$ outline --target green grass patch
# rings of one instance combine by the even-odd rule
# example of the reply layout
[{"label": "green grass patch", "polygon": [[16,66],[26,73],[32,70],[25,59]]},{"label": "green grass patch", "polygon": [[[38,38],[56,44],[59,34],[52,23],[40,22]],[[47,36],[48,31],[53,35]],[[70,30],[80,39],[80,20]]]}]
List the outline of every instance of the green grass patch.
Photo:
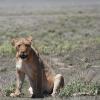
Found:
[{"label": "green grass patch", "polygon": [[[3,89],[5,97],[6,96],[10,96],[10,94],[15,92],[16,86],[15,82],[14,84],[9,85],[7,86]],[[22,96],[28,96],[29,95],[28,91],[29,85],[29,83],[25,80],[23,84],[22,91],[21,97]]]},{"label": "green grass patch", "polygon": [[12,86],[8,86],[3,90],[5,94],[5,96],[11,96],[9,95],[15,91],[15,84],[10,85]]},{"label": "green grass patch", "polygon": [[5,55],[11,55],[15,54],[15,50],[12,46],[11,43],[7,42],[5,42],[1,45],[0,46],[0,55],[4,56]]},{"label": "green grass patch", "polygon": [[62,97],[73,96],[73,94],[78,93],[80,93],[81,96],[83,92],[84,94],[82,95],[93,95],[100,94],[100,84],[94,83],[87,83],[79,81],[75,81],[73,82],[68,85],[67,85],[60,91],[59,96]]},{"label": "green grass patch", "polygon": [[[100,43],[100,39],[99,35],[98,37],[93,37],[89,36],[91,37],[88,36],[88,37],[77,35],[68,39],[66,39],[66,38],[63,34],[53,33],[44,33],[42,34],[41,32],[41,35],[39,37],[34,40],[33,39],[33,43],[32,46],[36,48],[41,54],[50,55],[48,54],[58,55],[62,55],[69,52],[70,51],[72,51],[78,48],[81,48],[85,46],[83,45],[91,46],[95,44],[96,44]],[[10,42],[5,42],[1,44],[0,47],[0,55],[11,55],[15,54],[15,48],[13,48]]]},{"label": "green grass patch", "polygon": [[38,36],[38,38],[34,40],[33,45],[33,47],[36,47],[40,53],[45,54],[52,54],[57,55],[66,53],[70,50],[74,49],[78,47],[77,43],[74,41],[73,41],[66,39],[64,35],[62,34],[64,33],[53,33],[49,32],[51,33],[44,33],[42,34],[41,32],[41,36]]}]

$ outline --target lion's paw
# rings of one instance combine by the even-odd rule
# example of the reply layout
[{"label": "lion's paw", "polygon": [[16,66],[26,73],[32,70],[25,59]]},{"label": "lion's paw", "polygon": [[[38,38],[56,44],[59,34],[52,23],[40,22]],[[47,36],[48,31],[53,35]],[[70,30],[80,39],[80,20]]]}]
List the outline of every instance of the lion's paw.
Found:
[{"label": "lion's paw", "polygon": [[20,95],[20,93],[16,94],[18,93],[11,93],[10,96],[13,97],[19,97]]}]

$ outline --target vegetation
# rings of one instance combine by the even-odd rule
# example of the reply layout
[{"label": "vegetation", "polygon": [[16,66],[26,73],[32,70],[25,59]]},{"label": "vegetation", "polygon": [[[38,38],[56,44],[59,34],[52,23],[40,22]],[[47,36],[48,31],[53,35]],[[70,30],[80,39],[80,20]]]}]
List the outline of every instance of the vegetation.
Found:
[{"label": "vegetation", "polygon": [[[60,90],[59,95],[61,97],[75,96],[88,95],[96,95],[100,94],[100,84],[96,83],[88,83],[81,81],[77,80],[79,81],[74,81],[69,84],[66,84],[63,89]],[[15,84],[13,84],[7,87],[3,90],[6,96],[10,96],[10,92],[11,93],[15,91]],[[23,96],[26,95],[28,96],[28,93],[26,89],[28,89],[28,84],[30,84],[26,81],[25,80],[23,87],[24,87],[23,92],[24,93]]]},{"label": "vegetation", "polygon": [[87,83],[80,81],[75,81],[70,84],[65,86],[64,89],[61,90],[59,94],[60,97],[75,96],[74,95],[76,96],[77,94],[78,96],[83,95],[95,95],[100,94],[100,84],[94,83]]},{"label": "vegetation", "polygon": [[13,85],[7,87],[3,90],[5,94],[5,96],[10,96],[10,95],[14,90],[15,92],[15,84],[11,84]]},{"label": "vegetation", "polygon": [[[99,17],[99,16],[92,13],[92,15],[87,14],[82,11],[79,10],[78,12],[68,12],[64,11],[58,13],[58,12],[53,13],[53,12],[48,13],[48,12],[36,14],[32,15],[33,17],[26,20],[25,22],[24,17],[22,20],[21,18],[22,24],[18,25],[16,23],[17,23],[14,18],[11,19],[13,20],[9,22],[9,19],[6,19],[6,26],[2,25],[4,24],[1,25],[4,29],[1,30],[0,35],[0,54],[3,55],[10,55],[14,53],[15,53],[15,51],[13,47],[11,46],[10,42],[12,38],[16,37],[32,35],[33,37],[33,47],[36,47],[40,53],[44,54],[48,54],[63,55],[69,51],[74,50],[83,46],[84,45],[90,45],[96,43],[100,43],[99,26],[98,28],[100,18]],[[15,23],[15,24],[11,22],[15,21]],[[35,19],[33,18],[35,15]],[[17,20],[20,21],[20,20],[21,19]],[[33,21],[36,20],[36,22]],[[34,27],[33,25],[34,22]]]},{"label": "vegetation", "polygon": [[[7,86],[5,86],[7,87],[3,89],[3,91],[5,95],[6,96],[10,96],[10,94],[14,92],[16,88],[16,84],[14,83],[15,84],[11,84]],[[24,89],[22,89],[23,93],[20,95],[24,96],[24,95],[28,96],[28,92],[29,84],[25,79],[23,86]]]},{"label": "vegetation", "polygon": [[4,42],[1,46],[0,44],[0,55],[3,55],[1,56],[6,55],[13,55],[15,53],[15,49],[10,45],[12,44],[8,42]]},{"label": "vegetation", "polygon": [[[62,55],[69,52],[70,51],[72,51],[78,48],[80,48],[85,45],[92,45],[99,44],[100,42],[100,37],[87,37],[89,38],[85,37],[79,37],[81,38],[77,40],[77,39],[68,40],[67,41],[63,35],[60,35],[51,33],[49,34],[45,34],[45,36],[44,36],[42,41],[41,39],[41,42],[37,40],[33,40],[33,47],[34,47],[42,54],[49,55],[47,54]],[[4,43],[0,45],[0,55],[10,55],[10,56],[14,54],[15,54],[15,48],[13,47],[12,46],[10,42],[10,41],[8,42],[4,42]]]}]

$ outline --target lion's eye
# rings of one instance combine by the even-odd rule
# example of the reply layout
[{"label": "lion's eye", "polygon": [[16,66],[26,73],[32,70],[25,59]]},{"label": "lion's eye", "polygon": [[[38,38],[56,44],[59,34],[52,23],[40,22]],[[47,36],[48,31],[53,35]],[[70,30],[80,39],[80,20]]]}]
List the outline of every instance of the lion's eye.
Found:
[{"label": "lion's eye", "polygon": [[20,47],[20,44],[17,46]]}]

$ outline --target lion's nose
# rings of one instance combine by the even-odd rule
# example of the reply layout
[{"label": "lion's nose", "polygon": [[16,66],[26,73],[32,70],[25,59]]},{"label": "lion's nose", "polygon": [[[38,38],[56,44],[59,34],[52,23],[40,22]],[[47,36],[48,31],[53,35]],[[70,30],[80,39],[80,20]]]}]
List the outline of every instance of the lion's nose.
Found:
[{"label": "lion's nose", "polygon": [[23,54],[26,52],[21,52]]},{"label": "lion's nose", "polygon": [[21,55],[24,55],[25,53],[26,52],[21,52]]}]

